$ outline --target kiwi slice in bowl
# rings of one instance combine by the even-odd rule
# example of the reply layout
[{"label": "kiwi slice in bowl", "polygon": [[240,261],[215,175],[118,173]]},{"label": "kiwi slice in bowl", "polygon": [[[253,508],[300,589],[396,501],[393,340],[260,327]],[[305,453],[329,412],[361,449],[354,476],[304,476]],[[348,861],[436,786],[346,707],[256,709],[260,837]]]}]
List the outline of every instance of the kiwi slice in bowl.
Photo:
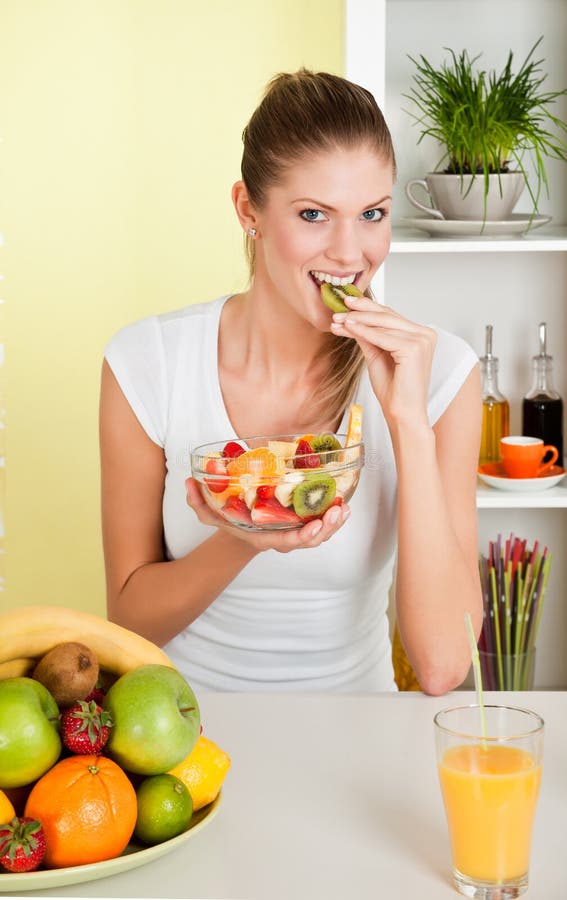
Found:
[{"label": "kiwi slice in bowl", "polygon": [[335,436],[331,434],[319,434],[312,439],[311,444],[313,451],[317,453],[324,453],[342,449],[341,444]]},{"label": "kiwi slice in bowl", "polygon": [[299,517],[321,516],[331,506],[336,494],[336,483],[334,478],[327,474],[317,473],[307,477],[304,481],[297,485],[293,492],[293,506],[296,513]]}]

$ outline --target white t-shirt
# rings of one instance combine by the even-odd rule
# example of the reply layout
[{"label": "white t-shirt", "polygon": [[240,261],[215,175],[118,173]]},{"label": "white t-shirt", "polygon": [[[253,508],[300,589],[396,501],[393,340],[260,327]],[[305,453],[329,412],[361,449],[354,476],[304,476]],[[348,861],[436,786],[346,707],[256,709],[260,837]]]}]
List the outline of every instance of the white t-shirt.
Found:
[{"label": "white t-shirt", "polygon": [[[281,554],[271,550],[258,554],[198,618],[164,647],[167,654],[196,690],[257,691],[395,691],[386,611],[396,548],[397,476],[391,441],[382,412],[364,371],[355,400],[364,406],[363,436],[366,460],[351,506],[351,517],[335,536],[318,547]],[[186,503],[184,482],[190,473],[190,452],[193,447],[212,441],[238,440],[224,405],[218,377],[218,328],[225,296],[214,301],[147,318],[124,327],[110,342],[104,354],[137,418],[152,441],[164,449],[167,469],[163,502],[164,539],[168,560],[187,555],[215,530],[200,523]],[[442,415],[479,358],[462,339],[438,329],[427,408],[431,425]],[[346,432],[347,412],[338,431]]]}]

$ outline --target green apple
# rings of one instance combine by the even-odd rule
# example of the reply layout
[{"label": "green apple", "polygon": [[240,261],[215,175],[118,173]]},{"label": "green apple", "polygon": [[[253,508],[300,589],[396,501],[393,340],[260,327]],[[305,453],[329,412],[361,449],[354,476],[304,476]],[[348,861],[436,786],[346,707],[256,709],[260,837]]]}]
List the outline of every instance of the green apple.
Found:
[{"label": "green apple", "polygon": [[62,748],[59,732],[59,709],[50,692],[38,681],[25,677],[15,677],[0,681],[0,788],[11,788],[26,785],[39,778],[58,761]]},{"label": "green apple", "polygon": [[128,772],[145,775],[166,773],[189,755],[197,740],[200,729],[200,713],[196,698],[189,684],[176,669],[161,664],[147,664],[134,669],[120,677],[107,692],[103,705],[110,713],[114,724],[104,751]]}]

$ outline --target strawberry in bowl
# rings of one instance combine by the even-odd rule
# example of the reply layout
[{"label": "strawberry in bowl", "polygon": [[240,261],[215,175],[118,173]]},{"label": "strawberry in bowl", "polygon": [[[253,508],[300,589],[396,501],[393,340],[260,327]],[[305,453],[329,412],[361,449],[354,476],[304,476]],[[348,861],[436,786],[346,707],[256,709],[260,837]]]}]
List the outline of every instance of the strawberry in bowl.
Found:
[{"label": "strawberry in bowl", "polygon": [[364,461],[364,449],[360,431],[361,411],[359,406],[352,405],[348,434],[278,435],[217,442],[198,446],[191,454],[191,474],[199,483],[204,497],[209,506],[231,524],[244,529],[260,531],[297,528],[323,515],[330,506],[348,502],[356,488]]}]

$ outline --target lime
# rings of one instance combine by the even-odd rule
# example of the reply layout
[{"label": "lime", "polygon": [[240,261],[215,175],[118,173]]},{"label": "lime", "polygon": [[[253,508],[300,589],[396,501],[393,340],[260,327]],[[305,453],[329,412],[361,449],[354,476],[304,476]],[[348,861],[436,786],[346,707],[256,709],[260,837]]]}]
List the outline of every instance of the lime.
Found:
[{"label": "lime", "polygon": [[161,774],[148,777],[141,783],[136,792],[138,809],[134,835],[145,844],[157,844],[167,840],[185,831],[191,819],[193,810],[192,798],[185,784],[178,777],[168,774]]}]

